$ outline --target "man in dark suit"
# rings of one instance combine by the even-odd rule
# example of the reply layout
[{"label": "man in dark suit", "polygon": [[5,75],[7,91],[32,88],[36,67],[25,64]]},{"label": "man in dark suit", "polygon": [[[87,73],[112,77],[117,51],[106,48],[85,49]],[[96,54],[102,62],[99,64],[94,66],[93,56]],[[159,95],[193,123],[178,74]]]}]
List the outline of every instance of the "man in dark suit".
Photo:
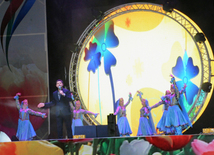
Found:
[{"label": "man in dark suit", "polygon": [[40,103],[38,104],[38,108],[49,108],[52,106],[56,106],[56,114],[57,130],[58,138],[61,139],[63,138],[63,121],[64,121],[66,126],[67,132],[68,139],[69,138],[73,138],[71,126],[72,122],[72,118],[70,117],[73,117],[72,112],[71,114],[70,106],[69,102],[72,101],[71,96],[71,92],[67,89],[63,88],[63,81],[60,79],[59,78],[56,82],[56,87],[59,89],[53,92],[53,99],[51,102],[47,103]]}]

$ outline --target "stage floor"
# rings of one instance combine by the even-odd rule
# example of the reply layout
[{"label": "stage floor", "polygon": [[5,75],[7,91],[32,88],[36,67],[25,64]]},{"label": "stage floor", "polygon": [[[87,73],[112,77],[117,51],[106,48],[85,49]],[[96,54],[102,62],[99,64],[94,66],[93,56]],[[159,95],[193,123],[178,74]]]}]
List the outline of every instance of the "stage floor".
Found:
[{"label": "stage floor", "polygon": [[65,155],[63,154],[70,155],[107,155],[155,155],[200,155],[204,154],[209,155],[214,155],[214,135],[208,134],[197,134],[195,135],[169,135],[137,137],[114,137],[92,138],[66,139],[55,139],[43,140],[23,141],[1,142],[0,145],[0,155],[37,155]]}]

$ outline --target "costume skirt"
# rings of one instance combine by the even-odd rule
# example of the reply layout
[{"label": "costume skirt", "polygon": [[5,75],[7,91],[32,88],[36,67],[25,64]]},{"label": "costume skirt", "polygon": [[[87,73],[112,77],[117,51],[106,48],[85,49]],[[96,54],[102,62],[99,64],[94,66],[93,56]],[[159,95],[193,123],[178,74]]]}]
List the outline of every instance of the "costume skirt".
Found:
[{"label": "costume skirt", "polygon": [[139,122],[139,124],[137,136],[154,135],[153,134],[153,133],[150,125],[147,118],[145,117],[140,117]]},{"label": "costume skirt", "polygon": [[28,140],[32,140],[34,136],[36,136],[35,130],[34,129],[30,121],[31,120],[25,120],[23,122],[20,118],[18,121],[18,127],[17,131],[16,136],[20,141]]},{"label": "costume skirt", "polygon": [[71,127],[72,129],[73,135],[75,135],[75,126],[83,126],[82,120],[80,119],[74,119],[73,118]]},{"label": "costume skirt", "polygon": [[174,130],[176,128],[174,127],[179,127],[181,126],[183,130],[185,128],[188,123],[188,122],[184,116],[181,110],[178,105],[173,105],[175,106],[169,106],[168,111],[166,115],[166,118],[165,127],[170,128],[170,130]]},{"label": "costume skirt", "polygon": [[127,117],[120,117],[117,122],[118,127],[120,135],[128,135],[132,134],[132,131],[129,124]]},{"label": "costume skirt", "polygon": [[156,128],[161,132],[163,132],[169,134],[174,133],[175,132],[173,127],[169,128],[168,129],[165,125],[166,123],[166,119],[168,110],[164,110],[163,114],[159,122],[158,123]]}]

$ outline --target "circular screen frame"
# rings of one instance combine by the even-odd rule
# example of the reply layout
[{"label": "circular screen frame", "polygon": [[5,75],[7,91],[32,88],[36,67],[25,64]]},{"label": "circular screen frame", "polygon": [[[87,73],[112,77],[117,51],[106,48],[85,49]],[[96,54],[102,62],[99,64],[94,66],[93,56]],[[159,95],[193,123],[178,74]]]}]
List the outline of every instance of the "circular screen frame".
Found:
[{"label": "circular screen frame", "polygon": [[[88,110],[86,103],[84,103],[83,97],[80,90],[79,85],[79,70],[81,59],[83,58],[84,52],[88,45],[91,39],[99,30],[104,24],[117,17],[131,12],[151,12],[163,15],[173,20],[178,24],[185,29],[189,36],[191,36],[194,41],[197,48],[198,53],[200,57],[201,65],[201,77],[200,86],[198,91],[197,96],[194,101],[193,106],[189,109],[188,114],[190,114],[193,110],[196,105],[201,105],[197,107],[198,109],[194,116],[190,119],[193,125],[198,119],[206,108],[210,100],[213,90],[211,87],[210,93],[204,92],[201,88],[202,84],[206,82],[212,83],[213,79],[211,77],[211,73],[213,69],[210,59],[211,61],[213,58],[213,53],[210,45],[206,37],[206,41],[202,42],[196,42],[194,38],[197,33],[203,33],[199,26],[187,16],[174,8],[172,12],[166,12],[161,5],[151,3],[139,2],[136,3],[130,3],[121,5],[111,9],[107,11],[103,14],[99,16],[99,18],[94,20],[85,30],[82,34],[77,42],[78,50],[77,52],[72,54],[69,70],[69,79],[70,89],[75,92],[77,92],[76,96],[78,96],[78,98],[81,102],[84,109]],[[97,121],[93,116],[87,115],[84,115],[84,119],[88,125],[99,125],[101,121]]]}]

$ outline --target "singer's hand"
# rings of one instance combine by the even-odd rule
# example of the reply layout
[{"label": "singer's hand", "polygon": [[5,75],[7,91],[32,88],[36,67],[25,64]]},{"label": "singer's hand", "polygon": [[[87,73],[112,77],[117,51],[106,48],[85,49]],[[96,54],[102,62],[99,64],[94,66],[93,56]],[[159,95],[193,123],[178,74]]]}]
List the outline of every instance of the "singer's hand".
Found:
[{"label": "singer's hand", "polygon": [[59,93],[64,96],[65,96],[65,92],[64,94],[63,90],[59,90]]},{"label": "singer's hand", "polygon": [[45,118],[47,118],[46,114],[44,117]]},{"label": "singer's hand", "polygon": [[37,107],[40,108],[44,107],[46,105],[43,103],[39,103]]}]

